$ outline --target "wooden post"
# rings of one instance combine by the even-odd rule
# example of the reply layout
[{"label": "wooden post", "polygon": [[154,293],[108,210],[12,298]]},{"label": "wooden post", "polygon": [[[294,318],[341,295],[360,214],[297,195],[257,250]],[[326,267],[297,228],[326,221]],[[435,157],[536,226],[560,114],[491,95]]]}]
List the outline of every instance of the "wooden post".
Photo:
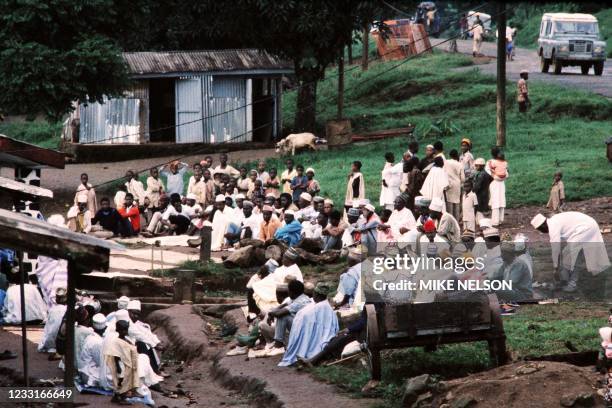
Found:
[{"label": "wooden post", "polygon": [[362,38],[362,71],[366,71],[368,69],[368,65],[369,43],[369,29],[368,24],[365,24],[363,29]]},{"label": "wooden post", "polygon": [[22,343],[23,374],[24,378],[24,386],[29,388],[29,373],[28,360],[27,337],[27,330],[25,290],[24,286],[27,282],[26,279],[26,272],[23,265],[23,254],[20,250],[17,254],[19,267],[20,281],[20,307],[21,321]]},{"label": "wooden post", "polygon": [[66,332],[66,348],[64,357],[65,361],[64,386],[68,388],[74,386],[75,368],[75,317],[76,295],[76,276],[78,272],[78,267],[75,261],[69,259],[68,264],[67,297]]},{"label": "wooden post", "polygon": [[200,259],[199,257],[200,262],[208,262],[211,257],[211,243],[212,237],[211,239],[212,226],[204,225],[200,231],[201,240],[200,249]]},{"label": "wooden post", "polygon": [[498,31],[497,50],[497,101],[496,144],[499,148],[506,145],[506,38],[505,34],[506,30],[506,8],[505,3],[501,1],[497,3],[497,27]]},{"label": "wooden post", "polygon": [[344,94],[344,55],[340,55],[338,62],[338,79],[337,114],[337,120],[342,120],[343,116]]}]

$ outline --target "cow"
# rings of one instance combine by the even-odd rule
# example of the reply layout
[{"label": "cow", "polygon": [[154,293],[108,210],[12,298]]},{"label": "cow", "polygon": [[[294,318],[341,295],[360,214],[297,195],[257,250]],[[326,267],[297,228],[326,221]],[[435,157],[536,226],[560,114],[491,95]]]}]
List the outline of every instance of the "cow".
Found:
[{"label": "cow", "polygon": [[315,143],[325,143],[324,139],[317,138],[314,134],[306,132],[304,133],[290,134],[285,138],[279,141],[276,145],[276,152],[284,155],[290,152],[292,156],[295,155],[296,150],[304,148],[309,148],[316,151]]}]

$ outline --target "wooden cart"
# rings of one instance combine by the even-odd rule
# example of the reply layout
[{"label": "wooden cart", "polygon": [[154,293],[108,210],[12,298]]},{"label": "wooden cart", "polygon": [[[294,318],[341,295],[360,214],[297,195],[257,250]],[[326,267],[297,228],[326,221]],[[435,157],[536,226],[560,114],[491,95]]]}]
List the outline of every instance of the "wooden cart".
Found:
[{"label": "wooden cart", "polygon": [[443,344],[480,341],[487,341],[492,364],[496,366],[505,364],[507,360],[505,337],[498,300],[496,294],[489,294],[474,300],[437,301],[432,303],[386,304],[376,308],[371,304],[366,305],[367,325],[367,346],[372,379],[381,380],[381,350],[421,346],[432,347]]}]

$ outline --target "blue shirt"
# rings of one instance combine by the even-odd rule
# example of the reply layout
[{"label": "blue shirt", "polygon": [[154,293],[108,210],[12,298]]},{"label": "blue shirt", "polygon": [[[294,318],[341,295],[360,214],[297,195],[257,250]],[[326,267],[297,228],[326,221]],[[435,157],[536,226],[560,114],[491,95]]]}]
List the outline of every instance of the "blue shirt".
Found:
[{"label": "blue shirt", "polygon": [[292,198],[294,202],[298,201],[299,197],[302,193],[306,192],[306,187],[295,188],[295,186],[300,185],[308,186],[308,180],[307,176],[303,175],[305,176],[296,176],[292,179],[291,183],[292,191]]}]

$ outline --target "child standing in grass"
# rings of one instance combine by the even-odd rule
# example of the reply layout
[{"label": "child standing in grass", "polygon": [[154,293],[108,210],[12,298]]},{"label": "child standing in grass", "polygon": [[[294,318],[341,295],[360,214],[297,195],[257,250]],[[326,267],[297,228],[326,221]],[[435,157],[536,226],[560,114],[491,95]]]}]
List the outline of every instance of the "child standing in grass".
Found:
[{"label": "child standing in grass", "polygon": [[463,188],[462,207],[462,211],[463,231],[470,231],[474,234],[476,231],[476,208],[478,204],[478,201],[475,193],[472,191],[473,185],[472,181],[468,179],[464,183]]},{"label": "child standing in grass", "polygon": [[562,212],[564,204],[565,198],[564,185],[562,179],[562,171],[557,171],[554,175],[553,182],[550,193],[549,200],[546,207],[557,213]]}]

